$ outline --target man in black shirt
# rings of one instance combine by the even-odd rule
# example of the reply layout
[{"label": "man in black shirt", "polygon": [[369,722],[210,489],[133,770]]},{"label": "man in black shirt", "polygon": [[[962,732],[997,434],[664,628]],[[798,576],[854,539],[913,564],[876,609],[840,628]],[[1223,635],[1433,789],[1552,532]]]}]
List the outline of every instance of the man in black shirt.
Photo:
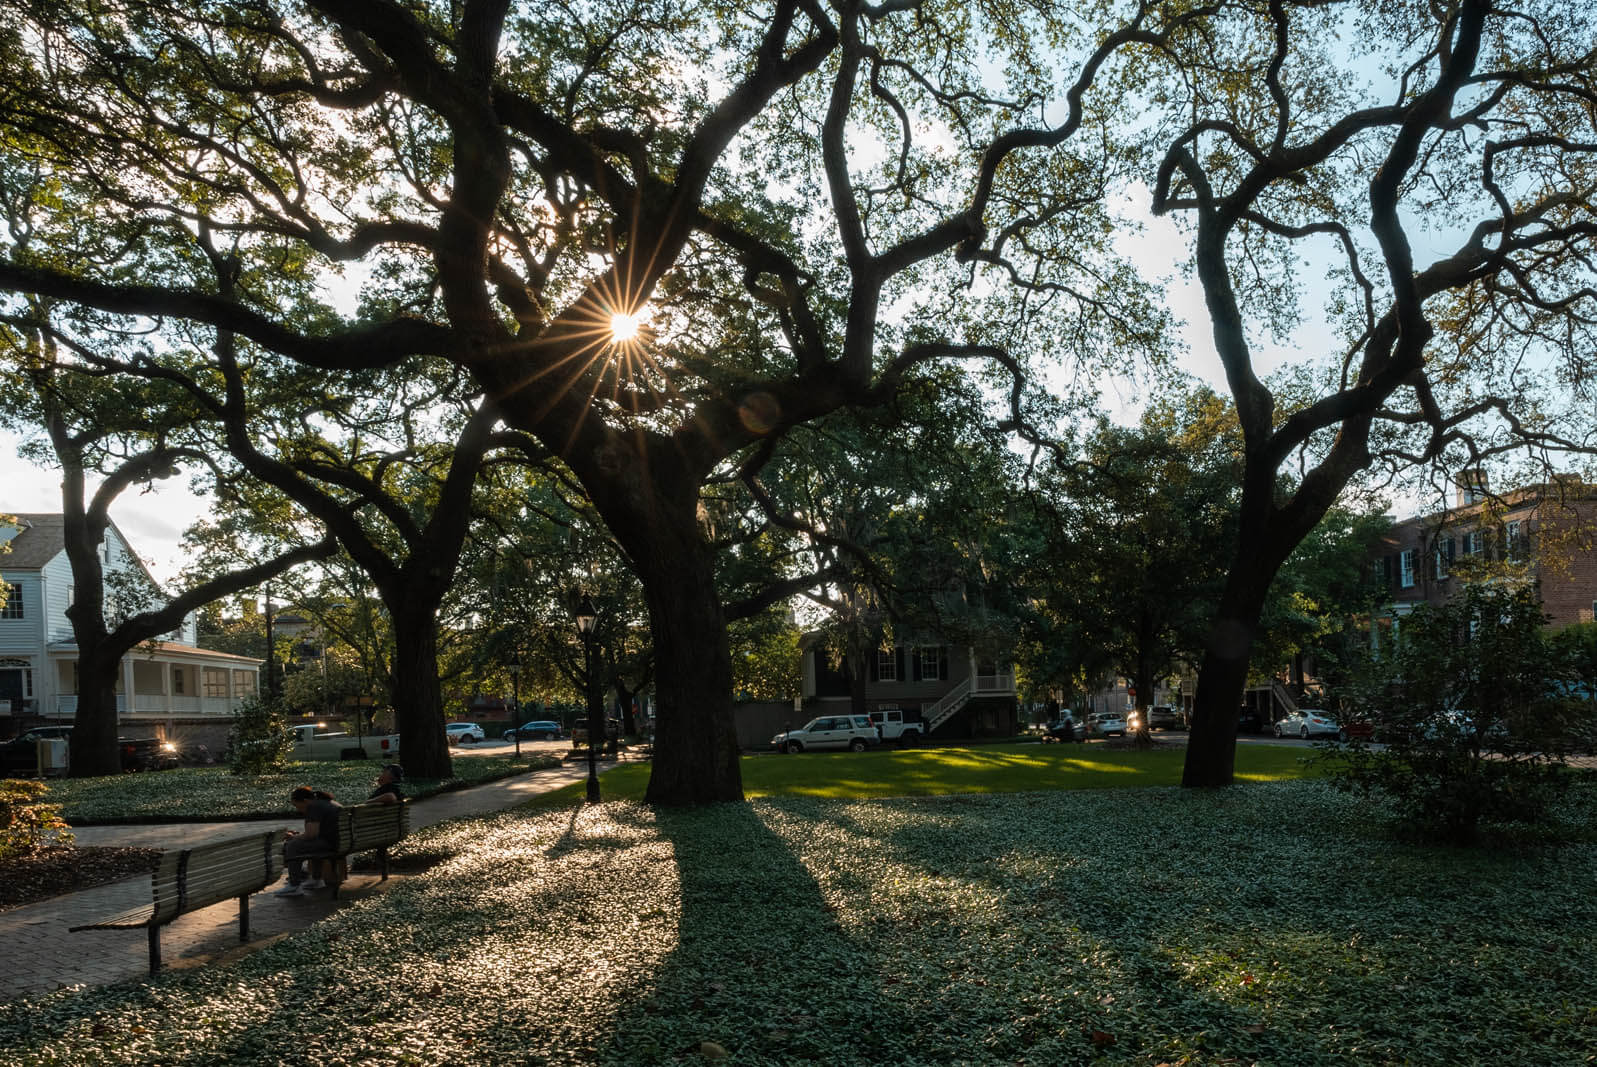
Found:
[{"label": "man in black shirt", "polygon": [[336,851],[338,815],[343,809],[329,794],[302,785],[291,792],[291,804],[306,819],[304,833],[291,832],[284,846],[284,856],[288,870],[288,885],[275,895],[288,897],[308,895],[310,890],[322,888],[325,884],[321,879],[305,880],[305,859],[334,855]]},{"label": "man in black shirt", "polygon": [[367,803],[376,804],[388,804],[399,803],[404,800],[404,794],[399,783],[403,780],[404,772],[399,764],[388,764],[383,767],[377,780],[377,788],[369,795]]}]

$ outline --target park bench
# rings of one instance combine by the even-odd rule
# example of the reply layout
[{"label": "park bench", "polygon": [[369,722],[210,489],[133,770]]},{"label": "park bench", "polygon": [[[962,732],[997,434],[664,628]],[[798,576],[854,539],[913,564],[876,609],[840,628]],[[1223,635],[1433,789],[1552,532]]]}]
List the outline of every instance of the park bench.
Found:
[{"label": "park bench", "polygon": [[378,858],[382,881],[388,879],[388,848],[404,838],[408,833],[410,817],[410,803],[404,800],[396,804],[367,804],[344,807],[338,817],[337,844],[331,854],[318,862],[325,864],[323,878],[331,886],[336,900],[342,882],[347,873],[347,857],[352,854],[375,851]]},{"label": "park bench", "polygon": [[95,922],[69,927],[69,933],[85,930],[148,928],[150,971],[154,975],[161,967],[160,928],[180,916],[236,896],[239,903],[239,941],[249,940],[249,896],[274,882],[282,874],[284,830],[256,833],[190,849],[164,851],[152,878],[153,901]]}]

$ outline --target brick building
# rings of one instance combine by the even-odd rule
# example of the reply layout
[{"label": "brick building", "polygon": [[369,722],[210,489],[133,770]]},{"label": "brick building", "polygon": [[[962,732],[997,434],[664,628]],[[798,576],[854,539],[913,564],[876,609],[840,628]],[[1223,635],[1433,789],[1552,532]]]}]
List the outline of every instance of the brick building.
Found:
[{"label": "brick building", "polygon": [[1392,593],[1392,617],[1400,618],[1419,603],[1441,604],[1462,588],[1464,582],[1476,580],[1539,580],[1544,609],[1553,628],[1593,620],[1597,609],[1597,487],[1571,475],[1555,476],[1552,481],[1495,495],[1488,492],[1481,474],[1462,475],[1457,483],[1454,506],[1443,512],[1396,522],[1379,548],[1376,564]]}]

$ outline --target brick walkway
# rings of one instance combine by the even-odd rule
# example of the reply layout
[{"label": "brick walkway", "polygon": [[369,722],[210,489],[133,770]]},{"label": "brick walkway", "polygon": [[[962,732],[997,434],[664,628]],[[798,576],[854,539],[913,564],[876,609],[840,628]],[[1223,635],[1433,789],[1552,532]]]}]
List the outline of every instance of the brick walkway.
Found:
[{"label": "brick walkway", "polygon": [[[148,941],[144,929],[68,932],[69,927],[150,902],[150,878],[144,875],[0,913],[0,1002],[79,984],[97,985],[148,975]],[[376,874],[353,874],[341,890],[338,902],[325,893],[299,898],[279,898],[268,892],[253,895],[250,902],[251,942],[241,946],[237,937],[238,906],[233,899],[181,917],[162,929],[162,961],[171,969],[199,965],[257,949],[355,902],[384,891],[406,876],[396,875],[383,884]],[[587,776],[585,764],[574,763],[412,802],[411,830],[456,818],[499,811]],[[304,820],[82,827],[75,830],[76,843],[87,846],[184,847],[280,826],[299,828]]]}]

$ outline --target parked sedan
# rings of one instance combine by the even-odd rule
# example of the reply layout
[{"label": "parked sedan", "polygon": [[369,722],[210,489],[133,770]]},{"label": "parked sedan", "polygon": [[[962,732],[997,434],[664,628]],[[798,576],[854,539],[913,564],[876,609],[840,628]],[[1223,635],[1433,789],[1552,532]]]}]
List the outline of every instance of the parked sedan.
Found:
[{"label": "parked sedan", "polygon": [[880,743],[880,737],[876,727],[868,715],[838,715],[818,717],[800,728],[776,734],[770,743],[782,753],[796,753],[811,749],[847,749],[861,751]]},{"label": "parked sedan", "polygon": [[1315,736],[1340,737],[1340,727],[1328,712],[1316,709],[1298,709],[1274,724],[1274,734],[1277,738],[1295,736],[1305,739]]},{"label": "parked sedan", "polygon": [[503,739],[509,741],[520,740],[541,740],[558,739],[561,734],[561,727],[559,723],[552,721],[531,721],[503,733]]},{"label": "parked sedan", "polygon": [[1105,736],[1114,735],[1125,736],[1127,731],[1127,721],[1121,713],[1104,711],[1092,713],[1088,717],[1087,724],[1089,733],[1099,736]]},{"label": "parked sedan", "polygon": [[486,735],[484,729],[477,723],[462,722],[460,723],[451,723],[446,726],[446,740],[452,745],[464,742],[479,742],[484,740]]}]

